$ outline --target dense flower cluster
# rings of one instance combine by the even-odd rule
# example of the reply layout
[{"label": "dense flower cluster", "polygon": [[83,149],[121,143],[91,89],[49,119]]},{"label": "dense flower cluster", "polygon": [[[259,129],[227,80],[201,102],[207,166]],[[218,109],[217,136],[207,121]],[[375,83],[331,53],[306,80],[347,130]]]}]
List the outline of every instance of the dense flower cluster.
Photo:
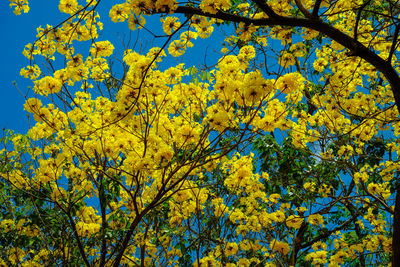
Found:
[{"label": "dense flower cluster", "polygon": [[[138,51],[125,46],[121,61],[121,76],[112,72],[111,58],[116,57],[115,43],[101,38],[102,23],[96,9],[97,1],[59,0],[59,11],[72,17],[57,27],[48,26],[37,28],[37,40],[25,47],[23,54],[34,63],[22,69],[20,75],[33,80],[33,95],[27,98],[23,108],[36,120],[26,136],[16,135],[10,140],[15,149],[2,151],[11,166],[0,173],[13,188],[36,198],[35,208],[55,230],[48,235],[49,229],[39,223],[17,216],[2,217],[0,228],[9,237],[14,234],[32,239],[35,246],[17,245],[0,254],[0,264],[35,266],[66,263],[109,266],[113,261],[129,266],[164,266],[192,264],[198,266],[276,266],[302,264],[341,266],[353,261],[374,262],[380,260],[387,265],[392,243],[390,217],[393,213],[393,191],[398,168],[400,123],[389,84],[371,64],[354,56],[339,43],[321,38],[320,33],[310,29],[301,30],[284,26],[261,27],[255,23],[272,17],[252,1],[204,0],[186,5],[176,0],[129,0],[113,6],[109,13],[112,22],[126,22],[130,30],[148,29],[147,16],[162,13],[159,38],[166,38],[165,46]],[[353,34],[356,21],[358,41],[386,60],[397,62],[396,54],[390,52],[392,42],[385,27],[377,29],[372,21],[357,14],[363,1],[320,1],[327,24],[346,34]],[[198,38],[209,38],[217,26],[224,25],[218,16],[242,19],[224,40],[221,56],[212,67],[200,69],[164,59],[178,59],[196,45]],[[312,12],[314,1],[264,0],[276,15],[291,16]],[[15,14],[29,11],[28,2],[23,0],[10,2]],[[180,16],[178,7],[190,8],[203,15]],[[385,6],[380,0],[370,4],[377,10]],[[55,231],[69,233],[61,236]]]}]

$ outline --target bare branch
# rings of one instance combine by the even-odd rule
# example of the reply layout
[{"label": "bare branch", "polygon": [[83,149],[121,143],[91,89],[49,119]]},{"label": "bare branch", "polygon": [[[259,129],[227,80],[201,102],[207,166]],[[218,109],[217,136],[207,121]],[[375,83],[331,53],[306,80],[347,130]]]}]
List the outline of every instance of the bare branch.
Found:
[{"label": "bare branch", "polygon": [[265,1],[261,0],[253,0],[261,10],[267,14],[269,18],[272,18],[281,17],[273,11],[273,10]]},{"label": "bare branch", "polygon": [[318,17],[318,13],[320,8],[320,6],[322,2],[322,0],[316,0],[315,4],[314,5],[314,6],[312,13],[313,18],[314,17]]}]

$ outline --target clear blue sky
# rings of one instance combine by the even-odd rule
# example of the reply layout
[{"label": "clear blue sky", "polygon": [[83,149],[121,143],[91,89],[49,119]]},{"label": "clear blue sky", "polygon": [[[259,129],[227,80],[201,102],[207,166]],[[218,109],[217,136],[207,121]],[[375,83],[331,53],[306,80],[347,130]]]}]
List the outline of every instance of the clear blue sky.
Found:
[{"label": "clear blue sky", "polygon": [[[23,109],[24,97],[16,88],[13,84],[14,80],[17,84],[19,89],[24,93],[28,91],[28,86],[32,86],[32,82],[28,79],[19,76],[19,72],[21,68],[26,66],[30,63],[22,54],[23,48],[27,43],[31,43],[35,40],[36,32],[36,28],[40,25],[46,26],[46,24],[55,25],[65,18],[58,10],[58,1],[31,1],[29,13],[18,16],[14,15],[8,1],[3,0],[0,4],[0,25],[3,25],[3,32],[0,44],[2,53],[1,75],[0,106],[0,130],[3,128],[12,129],[17,132],[24,133],[29,129],[26,113]],[[207,64],[212,65],[217,57],[212,55],[213,49],[220,50],[220,43],[223,36],[215,30],[212,38],[203,40],[199,39],[195,41],[195,46],[187,51],[183,59],[186,64],[191,65],[201,64],[205,61],[204,56],[207,50]],[[126,23],[113,24],[108,16],[108,11],[115,1],[102,1],[99,10],[101,20],[104,24],[104,29],[101,40],[109,39],[117,48],[116,53],[120,56],[122,51],[117,51],[119,46],[121,45],[116,35],[130,34],[129,29]],[[141,30],[139,42],[147,46],[154,45],[161,45],[164,38],[159,38],[155,40]],[[156,34],[163,34],[159,26],[159,17],[154,17],[154,21],[150,21],[149,25]],[[132,40],[136,40],[137,33],[132,31]],[[174,61],[166,62],[173,65]],[[79,1],[82,5],[85,1]]]}]

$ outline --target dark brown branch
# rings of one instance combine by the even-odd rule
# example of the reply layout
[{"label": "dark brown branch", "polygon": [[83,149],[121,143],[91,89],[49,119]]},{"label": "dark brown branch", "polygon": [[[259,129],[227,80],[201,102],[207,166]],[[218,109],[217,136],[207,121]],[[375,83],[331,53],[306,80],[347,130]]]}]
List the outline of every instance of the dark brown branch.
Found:
[{"label": "dark brown branch", "polygon": [[122,242],[121,246],[118,247],[119,250],[117,255],[115,259],[114,258],[113,266],[116,267],[120,266],[120,263],[122,259],[124,253],[130,241],[135,229],[142,219],[145,214],[146,214],[148,210],[145,210],[145,212],[140,213],[140,216],[136,216],[129,229]]},{"label": "dark brown branch", "polygon": [[279,15],[275,13],[272,9],[265,1],[261,0],[253,0],[257,5],[264,13],[268,15],[269,18],[273,18],[280,17]]},{"label": "dark brown branch", "polygon": [[297,6],[304,16],[308,18],[313,18],[314,16],[305,8],[301,2],[301,0],[295,0],[295,2]]},{"label": "dark brown branch", "polygon": [[324,239],[327,238],[334,233],[341,230],[345,227],[350,223],[354,221],[357,217],[357,214],[354,214],[354,215],[344,222],[339,226],[318,236],[312,240],[308,242],[301,245],[301,249],[307,248],[316,242]]},{"label": "dark brown branch", "polygon": [[106,188],[104,188],[104,184],[103,179],[104,181],[104,175],[100,173],[99,176],[99,189],[98,187],[99,198],[101,213],[102,222],[101,225],[101,251],[100,262],[99,266],[101,267],[105,266],[106,261],[107,247],[106,235],[105,235],[107,227],[106,210],[107,201],[105,193]]},{"label": "dark brown branch", "polygon": [[400,188],[398,187],[396,191],[396,196],[394,212],[393,225],[392,247],[392,266],[400,266]]},{"label": "dark brown branch", "polygon": [[395,28],[395,30],[391,47],[387,61],[389,63],[391,63],[392,58],[394,53],[396,49],[398,36],[399,34],[400,27],[400,23],[398,23]]},{"label": "dark brown branch", "polygon": [[74,236],[77,242],[78,248],[81,256],[86,266],[90,267],[91,266],[86,255],[83,245],[77,231],[76,225],[72,216],[70,212],[63,209],[57,202],[58,207],[66,214],[69,220],[70,225],[71,225]]},{"label": "dark brown branch", "polygon": [[[361,239],[362,238],[361,229],[360,225],[356,223],[354,224],[355,228],[355,231],[359,239]],[[363,253],[362,252],[359,254],[360,259],[360,263],[361,267],[365,267],[366,266],[365,261],[365,257]],[[354,208],[355,209],[357,208],[353,206],[349,203],[349,207],[346,208],[350,211],[350,212],[352,216],[355,214]],[[359,214],[359,211],[358,212]]]},{"label": "dark brown branch", "polygon": [[358,11],[356,21],[354,28],[354,40],[358,41],[357,40],[358,38],[358,28],[359,22],[361,18],[362,9],[360,8]]},{"label": "dark brown branch", "polygon": [[130,226],[122,242],[121,246],[118,247],[119,250],[117,255],[115,259],[114,258],[113,266],[116,267],[120,266],[121,261],[125,251],[128,246],[129,243],[136,228],[139,224],[144,216],[151,210],[152,210],[165,194],[165,184],[163,184],[153,201],[138,214]]},{"label": "dark brown branch", "polygon": [[359,9],[358,9],[356,21],[354,29],[354,40],[357,41],[358,37],[358,26],[361,19],[361,14],[362,12],[365,8],[370,2],[372,0],[370,0],[366,2],[362,5],[361,5]]},{"label": "dark brown branch", "polygon": [[[352,55],[360,57],[375,67],[377,71],[381,72],[390,84],[396,106],[400,113],[400,78],[397,72],[391,64],[390,60],[385,60],[367,47],[359,42],[354,38],[344,33],[319,19],[315,19],[291,17],[285,17],[277,15],[270,7],[261,0],[253,0],[269,17],[266,19],[253,19],[230,14],[220,11],[215,14],[209,14],[197,8],[189,7],[178,7],[174,13],[181,13],[189,15],[198,15],[220,19],[225,21],[242,22],[249,25],[252,24],[255,26],[278,26],[301,27],[311,29],[319,32],[330,38],[350,50]],[[392,261],[392,266],[400,266],[400,189],[396,189],[396,201],[394,211]],[[317,0],[312,13],[316,17],[322,0]],[[335,231],[348,224],[354,219],[351,218],[332,231]],[[391,50],[393,55],[396,46],[397,36],[395,36]],[[329,232],[319,236],[319,240],[327,237],[333,232]],[[312,243],[308,242],[301,247],[307,247]],[[397,25],[396,30],[399,31],[398,27]],[[310,242],[318,241],[317,239]]]},{"label": "dark brown branch", "polygon": [[[146,246],[146,242],[143,242],[143,244],[140,248],[141,252],[140,250],[140,266],[145,266],[145,256]],[[145,233],[143,238],[145,241],[148,235],[148,232],[150,225],[150,224],[146,226]]]},{"label": "dark brown branch", "polygon": [[308,223],[304,222],[303,222],[297,233],[296,237],[293,242],[293,246],[292,253],[290,256],[290,265],[292,266],[296,266],[297,256],[297,255],[301,248],[301,245],[304,239],[304,236],[308,226]]},{"label": "dark brown branch", "polygon": [[255,26],[279,26],[302,27],[318,31],[328,37],[350,50],[352,55],[360,57],[368,62],[384,75],[390,84],[398,111],[400,112],[400,78],[398,74],[391,64],[379,56],[373,51],[368,48],[348,35],[326,23],[321,20],[292,17],[284,17],[280,16],[264,19],[253,19],[230,14],[220,11],[215,14],[207,13],[198,8],[184,6],[180,6],[174,12],[193,15],[198,15],[215,18],[227,21],[238,22],[238,23],[242,22],[249,25],[252,24]]},{"label": "dark brown branch", "polygon": [[314,7],[312,13],[312,14],[314,17],[318,17],[318,13],[322,2],[322,0],[316,0],[315,5],[314,3]]}]

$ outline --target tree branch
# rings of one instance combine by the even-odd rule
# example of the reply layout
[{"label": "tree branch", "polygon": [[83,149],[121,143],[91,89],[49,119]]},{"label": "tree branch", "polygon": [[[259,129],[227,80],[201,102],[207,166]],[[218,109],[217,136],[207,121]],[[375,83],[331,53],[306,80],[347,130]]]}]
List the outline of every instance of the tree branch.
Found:
[{"label": "tree branch", "polygon": [[73,218],[69,211],[64,210],[60,205],[58,205],[60,208],[61,209],[64,211],[68,218],[75,238],[77,242],[78,248],[81,256],[86,266],[90,267],[91,266],[86,255],[83,245],[77,231],[75,223]]},{"label": "tree branch", "polygon": [[198,8],[183,6],[179,6],[175,11],[175,13],[179,13],[204,16],[238,23],[242,22],[246,24],[252,24],[255,26],[279,26],[302,27],[311,29],[319,32],[332,39],[351,51],[353,55],[362,58],[368,62],[384,75],[390,84],[398,111],[400,112],[400,78],[397,72],[390,63],[383,59],[374,52],[348,35],[321,20],[303,18],[278,16],[264,19],[253,19],[239,16],[220,11],[215,14],[207,13]]},{"label": "tree branch", "polygon": [[106,232],[107,227],[106,210],[107,201],[105,193],[104,182],[103,183],[104,175],[100,172],[99,179],[99,186],[98,190],[100,206],[102,222],[101,225],[101,251],[100,262],[99,266],[101,267],[105,266],[106,260],[107,249]]},{"label": "tree branch", "polygon": [[297,6],[305,17],[309,18],[313,18],[316,16],[314,16],[305,8],[301,2],[301,0],[295,0],[295,2]]},{"label": "tree branch", "polygon": [[339,226],[333,229],[318,236],[312,240],[306,243],[301,245],[300,249],[306,248],[310,246],[316,242],[326,238],[328,237],[337,231],[339,231],[342,229],[354,220],[357,216],[355,213],[354,215],[344,222]]},{"label": "tree branch", "polygon": [[400,27],[400,23],[399,22],[396,26],[391,47],[387,61],[389,63],[391,63],[392,58],[394,53],[396,49],[398,36],[399,34]]},{"label": "tree branch", "polygon": [[322,0],[316,0],[315,5],[314,3],[314,7],[312,13],[312,14],[314,17],[318,17],[318,13],[320,8],[320,6],[322,2]]},{"label": "tree branch", "polygon": [[296,237],[293,242],[293,247],[292,252],[290,256],[290,265],[292,266],[296,266],[297,256],[298,252],[300,251],[302,242],[303,242],[305,233],[307,229],[308,223],[304,222],[303,222],[297,233]]},{"label": "tree branch", "polygon": [[281,17],[273,11],[273,10],[265,1],[261,0],[253,0],[262,11],[266,14],[267,14],[269,18],[272,18]]},{"label": "tree branch", "polygon": [[360,7],[358,10],[357,15],[356,21],[354,29],[354,39],[356,42],[358,38],[357,34],[358,36],[358,26],[361,18],[361,14],[364,8],[369,4],[371,0],[369,0],[362,5]]},{"label": "tree branch", "polygon": [[392,266],[400,266],[400,188],[399,185],[396,191],[396,197],[394,210],[393,225],[392,246]]}]

